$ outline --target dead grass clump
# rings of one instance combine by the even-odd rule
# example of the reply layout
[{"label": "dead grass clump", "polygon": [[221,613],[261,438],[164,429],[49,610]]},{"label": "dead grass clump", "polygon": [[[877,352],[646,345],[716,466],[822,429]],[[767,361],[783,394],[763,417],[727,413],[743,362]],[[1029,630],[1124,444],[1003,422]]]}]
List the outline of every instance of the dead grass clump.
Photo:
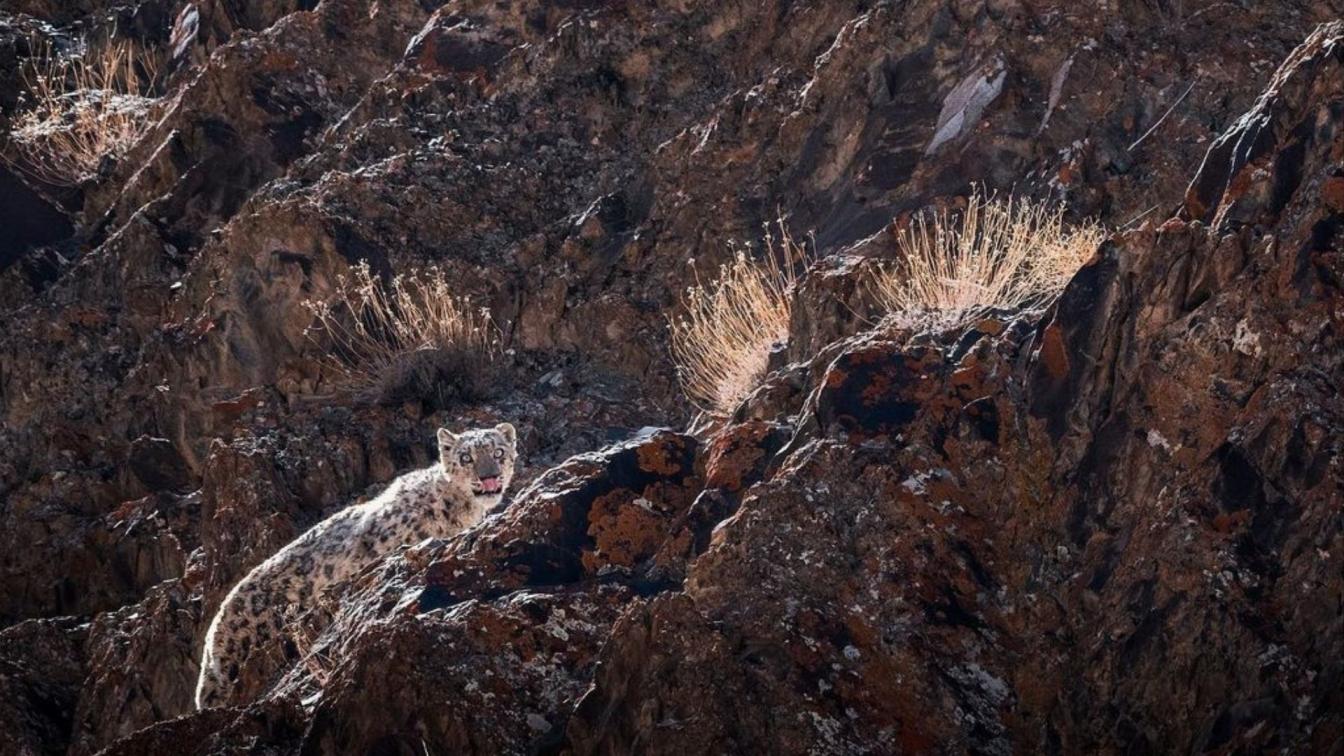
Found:
[{"label": "dead grass clump", "polygon": [[900,327],[925,326],[948,328],[961,326],[993,309],[1032,309],[1053,300],[1105,237],[1102,227],[1091,221],[1068,229],[1063,220],[1063,208],[1021,199],[999,200],[975,190],[960,215],[944,210],[919,215],[897,236],[898,262],[878,268],[871,287],[880,307],[892,323]]},{"label": "dead grass clump", "polygon": [[157,76],[158,64],[155,55],[128,42],[110,42],[100,45],[83,44],[81,53],[57,54],[48,43],[35,43],[35,54],[23,65],[24,94],[13,122],[4,156],[10,163],[41,180],[58,185],[75,185],[98,173],[106,160],[121,158],[149,128],[151,109],[156,100],[151,94]]},{"label": "dead grass clump", "polygon": [[739,249],[730,262],[720,266],[716,279],[706,284],[696,274],[696,283],[686,291],[680,314],[670,318],[671,349],[683,390],[696,406],[715,416],[727,416],[754,389],[765,372],[773,346],[787,340],[791,310],[791,294],[798,281],[798,268],[808,260],[807,252],[788,235],[781,222],[778,239],[767,231],[762,259],[755,259]]},{"label": "dead grass clump", "polygon": [[474,307],[468,298],[455,296],[444,272],[436,267],[397,276],[386,286],[363,262],[353,267],[349,275],[338,276],[335,295],[327,301],[305,303],[316,319],[309,333],[324,332],[331,349],[328,366],[337,377],[338,387],[364,400],[389,405],[417,401],[442,409],[460,401],[487,396],[493,379],[493,363],[499,352],[499,333],[487,309]]}]

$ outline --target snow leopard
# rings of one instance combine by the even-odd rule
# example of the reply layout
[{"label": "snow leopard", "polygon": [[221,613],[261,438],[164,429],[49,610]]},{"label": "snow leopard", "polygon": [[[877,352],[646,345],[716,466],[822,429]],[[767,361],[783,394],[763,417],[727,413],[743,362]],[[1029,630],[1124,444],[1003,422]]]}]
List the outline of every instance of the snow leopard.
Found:
[{"label": "snow leopard", "polygon": [[337,511],[250,571],[226,596],[206,633],[196,693],[197,708],[245,703],[239,699],[252,687],[240,684],[240,675],[250,661],[261,664],[260,654],[285,654],[284,643],[292,641],[287,624],[307,607],[338,593],[341,584],[399,546],[433,538],[449,537],[475,525],[500,502],[513,477],[517,451],[516,431],[510,423],[503,423],[491,428],[471,430],[458,435],[442,428],[436,431],[440,460],[432,466],[403,474],[372,500]]}]

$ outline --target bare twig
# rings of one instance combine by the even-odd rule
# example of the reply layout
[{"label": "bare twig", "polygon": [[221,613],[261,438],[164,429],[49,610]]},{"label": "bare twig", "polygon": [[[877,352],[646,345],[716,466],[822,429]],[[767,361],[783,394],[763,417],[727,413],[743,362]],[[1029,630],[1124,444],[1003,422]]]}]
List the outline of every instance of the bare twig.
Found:
[{"label": "bare twig", "polygon": [[1171,105],[1152,127],[1127,148],[1127,151],[1132,152],[1137,146],[1148,138],[1171,114],[1174,110],[1191,92],[1198,81],[1198,76],[1190,84],[1180,97]]},{"label": "bare twig", "polygon": [[1117,231],[1124,231],[1128,229],[1158,208],[1160,205],[1155,204],[1137,215],[1121,226]]}]

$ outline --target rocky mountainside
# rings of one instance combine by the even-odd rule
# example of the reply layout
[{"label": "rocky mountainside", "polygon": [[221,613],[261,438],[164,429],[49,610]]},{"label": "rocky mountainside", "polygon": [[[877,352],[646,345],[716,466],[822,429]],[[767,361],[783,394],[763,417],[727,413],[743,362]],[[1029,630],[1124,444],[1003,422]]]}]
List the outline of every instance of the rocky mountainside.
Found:
[{"label": "rocky mountainside", "polygon": [[[0,8],[0,132],[20,107],[21,59],[38,45],[109,33],[163,53],[153,124],[130,152],[73,187],[40,182],[15,164],[0,172],[0,754],[1098,752],[1339,753],[1344,745],[1344,166],[1344,8],[1337,2],[972,0],[712,2],[344,0],[7,0]],[[232,583],[308,526],[434,457],[433,431],[506,421],[519,426],[525,468],[507,509],[460,537],[406,547],[360,577],[305,661],[285,670],[252,706],[194,712],[192,694],[205,627]],[[997,315],[956,333],[875,330],[864,312],[864,264],[896,254],[891,231],[917,209],[963,197],[972,184],[1058,201],[1114,231],[1047,312]],[[368,403],[334,391],[305,301],[324,298],[359,260],[384,276],[434,262],[502,324],[505,353],[485,395]],[[779,216],[818,258],[801,283],[788,341],[761,387],[729,419],[698,421],[678,388],[665,330],[680,291]]]}]

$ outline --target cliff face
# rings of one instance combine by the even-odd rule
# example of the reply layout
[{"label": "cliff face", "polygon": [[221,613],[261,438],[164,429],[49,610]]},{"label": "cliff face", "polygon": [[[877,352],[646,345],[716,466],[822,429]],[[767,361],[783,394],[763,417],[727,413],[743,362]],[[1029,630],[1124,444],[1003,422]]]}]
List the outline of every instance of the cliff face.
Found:
[{"label": "cliff face", "polygon": [[[24,50],[29,35],[107,26],[172,51],[156,124],[131,153],[76,189],[33,185],[0,168],[14,229],[0,248],[0,523],[0,726],[16,753],[477,752],[1336,751],[1344,740],[1344,473],[1338,429],[1343,427],[1344,31],[1331,4],[944,2],[873,3],[283,2],[147,0],[138,4],[25,2],[0,21],[0,49]],[[270,693],[249,708],[190,712],[204,627],[232,582],[311,523],[410,467],[430,463],[434,428],[500,420],[518,423],[528,468],[507,511],[466,536],[404,550],[361,578],[304,663],[252,684]],[[1119,229],[1044,316],[989,318],[965,334],[874,333],[856,315],[862,259],[892,255],[889,223],[965,189],[970,180],[1060,200]],[[434,260],[505,325],[506,369],[485,401],[372,406],[332,394],[304,308],[357,259],[386,274]],[[781,363],[731,421],[694,435],[645,426],[684,427],[690,419],[667,358],[664,320],[695,269],[720,260],[778,213],[825,258],[805,278]],[[18,73],[0,60],[0,105],[11,107]]]}]

